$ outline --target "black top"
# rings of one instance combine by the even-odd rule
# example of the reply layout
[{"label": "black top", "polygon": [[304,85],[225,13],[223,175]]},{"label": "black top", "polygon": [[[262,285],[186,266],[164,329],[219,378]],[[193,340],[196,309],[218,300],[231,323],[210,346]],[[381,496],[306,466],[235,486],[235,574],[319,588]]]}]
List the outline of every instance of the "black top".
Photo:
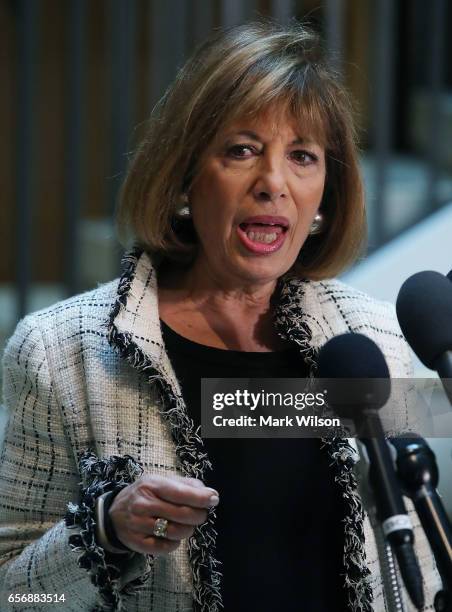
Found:
[{"label": "black top", "polygon": [[[221,439],[205,438],[204,442],[213,470],[206,476],[205,484],[218,490],[220,496],[216,525],[217,535],[216,558],[223,563],[218,567],[222,575],[222,595],[226,612],[274,612],[279,609],[288,612],[343,612],[347,609],[343,584],[343,525],[339,522],[344,512],[338,489],[334,482],[327,454],[320,450],[320,439]],[[164,342],[181,388],[188,412],[197,427],[200,423],[200,378],[239,378],[243,377],[270,378],[308,377],[308,370],[296,347],[278,352],[248,352],[224,350],[199,344],[182,337],[161,321]]]}]

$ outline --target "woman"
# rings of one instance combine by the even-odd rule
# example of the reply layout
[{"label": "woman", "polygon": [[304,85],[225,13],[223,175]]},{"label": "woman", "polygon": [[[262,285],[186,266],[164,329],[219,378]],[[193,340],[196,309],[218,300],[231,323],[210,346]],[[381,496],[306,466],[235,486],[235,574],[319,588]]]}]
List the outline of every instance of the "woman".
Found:
[{"label": "woman", "polygon": [[[153,113],[145,139],[133,159],[123,188],[118,219],[122,236],[137,246],[125,256],[123,276],[118,280],[24,318],[9,343],[4,356],[5,402],[11,413],[3,450],[0,474],[1,500],[2,609],[16,610],[15,595],[31,597],[27,610],[46,608],[36,593],[64,595],[63,610],[155,610],[159,612],[234,610],[388,610],[404,591],[384,591],[386,557],[358,493],[354,466],[358,455],[349,440],[203,440],[198,433],[201,377],[314,377],[317,351],[332,335],[357,330],[375,339],[385,354],[392,376],[409,376],[411,359],[390,307],[331,279],[358,256],[364,233],[364,205],[348,96],[322,58],[317,37],[302,26],[279,27],[258,22],[217,33],[196,52]],[[428,546],[414,518],[428,605],[439,586]],[[396,415],[394,430],[407,427],[407,413]]]}]

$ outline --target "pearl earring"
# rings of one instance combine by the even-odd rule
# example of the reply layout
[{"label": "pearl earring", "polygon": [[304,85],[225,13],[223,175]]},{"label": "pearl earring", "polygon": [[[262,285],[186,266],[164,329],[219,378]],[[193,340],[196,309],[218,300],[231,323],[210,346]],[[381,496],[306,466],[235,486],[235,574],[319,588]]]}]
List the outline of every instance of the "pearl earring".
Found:
[{"label": "pearl earring", "polygon": [[312,223],[309,231],[309,235],[311,236],[320,234],[323,230],[324,222],[324,218],[322,214],[323,213],[318,212],[315,216]]},{"label": "pearl earring", "polygon": [[179,207],[175,212],[175,216],[179,219],[190,219],[191,217],[191,211],[189,205],[188,194],[184,193],[181,198],[182,206]]}]

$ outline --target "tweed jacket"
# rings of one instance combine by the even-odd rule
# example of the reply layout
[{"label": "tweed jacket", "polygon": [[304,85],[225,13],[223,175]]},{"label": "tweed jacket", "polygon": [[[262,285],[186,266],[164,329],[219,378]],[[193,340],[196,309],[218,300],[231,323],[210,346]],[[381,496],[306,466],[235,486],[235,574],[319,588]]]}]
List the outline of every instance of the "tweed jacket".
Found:
[{"label": "tweed jacket", "polygon": [[[136,554],[130,558],[105,552],[95,541],[93,510],[95,498],[103,492],[132,482],[144,471],[166,475],[184,475],[201,478],[210,465],[201,438],[188,417],[179,385],[164,346],[158,314],[156,270],[148,254],[136,250],[125,255],[122,277],[21,319],[3,354],[4,404],[9,414],[0,466],[0,610],[49,610],[50,603],[43,603],[42,595],[65,596],[54,608],[69,611],[124,610],[131,612],[215,612],[221,609],[219,565],[214,557],[215,509],[210,510],[207,521],[173,553],[158,557]],[[281,337],[295,343],[314,373],[318,350],[330,337],[349,330],[365,333],[380,345],[394,378],[411,375],[409,352],[398,327],[391,304],[376,301],[338,281],[302,281],[287,274],[282,280],[275,325]],[[362,464],[353,439],[324,440],[323,450],[330,455],[332,469],[345,501],[344,530],[345,585],[351,611],[401,610],[394,598],[401,597],[408,611],[414,610],[402,587],[394,596],[384,588],[385,582],[396,578],[375,523],[370,498],[358,486]],[[432,600],[440,584],[431,552],[410,502],[406,500],[415,529],[416,547],[425,582],[426,610],[433,610]],[[408,408],[395,416],[394,431],[410,429]]]}]

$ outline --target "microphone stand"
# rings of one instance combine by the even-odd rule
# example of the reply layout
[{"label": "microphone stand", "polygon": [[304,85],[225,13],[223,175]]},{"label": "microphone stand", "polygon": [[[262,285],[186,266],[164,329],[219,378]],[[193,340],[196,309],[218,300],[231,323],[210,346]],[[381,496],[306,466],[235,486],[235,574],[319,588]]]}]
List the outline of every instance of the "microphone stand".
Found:
[{"label": "microphone stand", "polygon": [[374,493],[377,509],[377,516],[382,523],[383,531],[396,556],[404,584],[412,602],[419,611],[424,607],[424,597],[421,573],[413,546],[414,537],[412,528],[403,499],[399,484],[377,409],[373,408],[365,408],[356,420],[358,436],[366,448],[370,463],[369,477]]},{"label": "microphone stand", "polygon": [[423,439],[415,437],[411,434],[410,438],[401,437],[390,440],[397,450],[397,473],[405,493],[411,498],[434,555],[444,588],[436,595],[434,604],[436,612],[452,612],[452,526],[439,496],[436,490],[439,478],[439,473],[434,454]]}]

